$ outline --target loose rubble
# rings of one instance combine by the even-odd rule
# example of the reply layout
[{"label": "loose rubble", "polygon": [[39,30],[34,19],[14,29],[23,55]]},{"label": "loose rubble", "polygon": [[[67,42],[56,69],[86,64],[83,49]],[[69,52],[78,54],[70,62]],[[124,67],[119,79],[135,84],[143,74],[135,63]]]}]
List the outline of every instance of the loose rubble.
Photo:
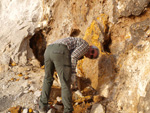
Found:
[{"label": "loose rubble", "polygon": [[[7,105],[4,110],[4,108],[2,108],[0,112],[13,113],[39,113],[38,109],[37,111],[38,101],[41,94],[42,80],[43,82],[44,73],[43,69],[40,68],[40,69],[33,67],[38,71],[34,71],[34,75],[32,75],[32,69],[27,69],[28,75],[22,74],[15,74],[16,72],[14,71],[12,75],[8,75],[8,77],[4,79],[3,77],[3,81],[2,84],[3,84],[1,88],[8,98],[10,96],[7,94],[11,94],[11,92],[7,92],[8,89],[11,88],[12,94],[13,96],[11,100],[11,104],[9,108],[10,109],[5,109],[9,107]],[[82,111],[87,111],[87,113],[96,113],[98,112],[91,110],[94,109],[102,109],[102,105],[99,102],[103,99],[98,95],[96,95],[96,91],[90,86],[88,86],[81,90],[72,90],[72,97],[73,101],[74,113],[82,113]],[[49,101],[50,109],[48,112],[49,113],[62,113],[63,111],[63,107],[61,95],[61,89],[58,77],[55,77],[54,83],[52,87],[52,91],[51,92]],[[4,97],[3,95],[0,99],[4,99]],[[94,108],[96,107],[101,107],[99,108]],[[15,65],[14,65],[12,66],[17,66]],[[96,105],[94,104],[95,102],[96,104]]]}]

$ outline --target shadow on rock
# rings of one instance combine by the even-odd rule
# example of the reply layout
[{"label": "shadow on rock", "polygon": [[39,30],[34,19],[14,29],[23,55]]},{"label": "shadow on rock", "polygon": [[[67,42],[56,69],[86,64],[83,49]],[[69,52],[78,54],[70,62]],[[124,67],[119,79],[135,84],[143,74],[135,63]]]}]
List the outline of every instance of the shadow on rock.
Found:
[{"label": "shadow on rock", "polygon": [[11,107],[13,100],[13,96],[11,95],[7,96],[0,97],[0,112],[2,112],[6,110],[7,108]]}]

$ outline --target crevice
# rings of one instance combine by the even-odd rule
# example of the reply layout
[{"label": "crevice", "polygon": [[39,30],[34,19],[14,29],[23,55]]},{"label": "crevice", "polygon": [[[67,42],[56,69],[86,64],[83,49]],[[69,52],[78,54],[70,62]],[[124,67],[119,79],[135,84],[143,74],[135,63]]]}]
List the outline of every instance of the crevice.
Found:
[{"label": "crevice", "polygon": [[44,65],[44,54],[46,47],[46,41],[44,36],[41,29],[40,31],[38,31],[34,34],[30,40],[30,46],[32,49],[34,55],[37,60],[39,61],[41,66]]},{"label": "crevice", "polygon": [[110,48],[110,46],[112,43],[111,35],[109,31],[106,32],[107,35],[105,35],[105,39],[103,43],[103,48],[105,52],[107,52],[111,53]]},{"label": "crevice", "polygon": [[75,37],[79,35],[81,31],[78,29],[72,29],[70,35],[71,37]]},{"label": "crevice", "polygon": [[103,44],[104,51],[107,52],[111,53],[109,46],[110,46],[112,42],[111,38],[108,39],[110,40],[105,41]]}]

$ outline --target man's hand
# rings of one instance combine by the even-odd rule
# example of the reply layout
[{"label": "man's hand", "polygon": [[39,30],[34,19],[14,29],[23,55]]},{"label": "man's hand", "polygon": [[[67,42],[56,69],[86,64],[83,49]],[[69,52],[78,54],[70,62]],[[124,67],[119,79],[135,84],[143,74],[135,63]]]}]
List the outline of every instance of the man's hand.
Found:
[{"label": "man's hand", "polygon": [[71,87],[73,90],[77,90],[78,88],[77,82],[77,78],[76,74],[72,74],[71,79]]}]

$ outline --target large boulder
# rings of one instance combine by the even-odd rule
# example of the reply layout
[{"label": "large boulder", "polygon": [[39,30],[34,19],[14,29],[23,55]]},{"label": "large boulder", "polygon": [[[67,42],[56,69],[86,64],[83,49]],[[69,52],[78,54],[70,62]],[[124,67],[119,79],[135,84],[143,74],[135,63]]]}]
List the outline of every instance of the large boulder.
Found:
[{"label": "large boulder", "polygon": [[[107,103],[106,108],[107,113],[111,113],[118,112],[118,111],[130,113],[141,112],[147,113],[150,111],[149,108],[149,102],[148,98],[149,90],[148,92],[149,86],[149,80],[150,82],[149,76],[150,72],[149,70],[150,58],[149,60],[150,55],[149,32],[149,19],[147,19],[147,20],[133,24],[130,28],[131,36],[126,42],[127,43],[125,49],[120,55],[117,59],[116,65],[117,64],[118,69],[114,79],[108,79],[108,75],[111,78],[107,72],[105,77],[104,78],[104,74],[102,78],[106,81],[98,87],[102,90],[100,90],[100,95],[104,94],[102,93],[105,87],[107,86],[106,91],[108,96],[106,96],[107,98]],[[110,70],[108,67],[108,71]]]},{"label": "large boulder", "polygon": [[109,14],[109,18],[110,22],[115,23],[119,21],[117,20],[121,17],[137,16],[141,15],[142,13],[146,11],[148,6],[150,2],[149,0],[106,0],[108,1],[104,0],[101,0],[102,4],[102,12],[105,12],[108,16]]},{"label": "large boulder", "polygon": [[25,0],[21,1],[17,0],[1,0],[0,3],[0,24],[1,28],[0,33],[0,64],[5,66],[9,65],[9,63],[13,62],[18,63],[24,65],[27,63],[28,59],[33,59],[35,58],[31,48],[30,45],[30,38],[34,35],[37,28],[42,28],[49,20],[44,19],[43,15],[44,16],[47,13],[50,18],[50,14],[44,10],[50,10],[48,6],[46,6],[46,4],[40,0],[33,0],[35,1]]}]

